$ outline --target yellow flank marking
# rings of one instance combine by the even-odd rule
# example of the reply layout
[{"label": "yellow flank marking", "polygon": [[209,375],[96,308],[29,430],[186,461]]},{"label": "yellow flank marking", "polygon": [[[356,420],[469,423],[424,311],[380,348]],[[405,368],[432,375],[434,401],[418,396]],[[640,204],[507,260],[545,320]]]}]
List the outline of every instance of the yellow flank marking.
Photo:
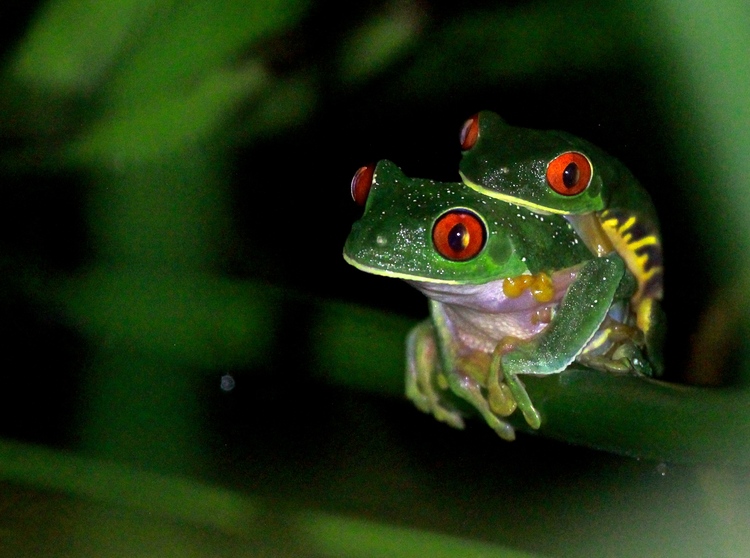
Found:
[{"label": "yellow flank marking", "polygon": [[623,236],[625,232],[629,229],[635,224],[636,220],[635,216],[630,216],[627,221],[619,227],[618,232],[621,236]]},{"label": "yellow flank marking", "polygon": [[586,347],[584,353],[588,353],[602,346],[606,342],[609,337],[611,332],[609,329],[605,329],[593,338]]},{"label": "yellow flank marking", "polygon": [[[625,262],[628,268],[634,275],[638,283],[638,292],[633,296],[633,300],[636,305],[640,305],[646,283],[655,275],[661,272],[661,266],[654,266],[646,270],[649,260],[649,253],[638,255],[636,251],[646,246],[659,245],[659,239],[654,235],[650,235],[634,240],[631,233],[627,232],[636,222],[636,216],[630,216],[622,225],[616,218],[607,218],[602,221],[602,226],[618,252]],[[637,313],[640,321],[641,310],[637,309]],[[603,217],[608,212],[602,212]]]},{"label": "yellow flank marking", "polygon": [[653,236],[647,236],[637,241],[629,243],[629,247],[633,250],[636,250],[644,246],[651,245],[656,245],[659,243],[657,237]]},{"label": "yellow flank marking", "polygon": [[636,311],[636,322],[639,329],[645,333],[651,328],[651,319],[653,299],[647,298],[639,302]]}]

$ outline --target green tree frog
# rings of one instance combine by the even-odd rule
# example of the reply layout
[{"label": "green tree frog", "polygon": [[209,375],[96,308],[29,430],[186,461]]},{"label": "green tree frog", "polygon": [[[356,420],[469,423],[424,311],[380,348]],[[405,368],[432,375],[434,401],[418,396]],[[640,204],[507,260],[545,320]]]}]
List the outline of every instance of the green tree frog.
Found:
[{"label": "green tree frog", "polygon": [[[454,396],[470,403],[503,439],[514,440],[515,430],[506,419],[518,408],[529,425],[536,430],[543,420],[528,394],[520,376],[559,374],[575,361],[598,369],[651,376],[657,374],[652,353],[656,346],[647,346],[633,306],[642,285],[617,250],[598,253],[585,242],[565,211],[548,211],[503,195],[491,195],[465,177],[465,182],[448,183],[408,178],[390,161],[381,161],[375,166],[361,167],[352,180],[352,197],[366,208],[361,219],[355,223],[343,249],[346,262],[369,273],[406,280],[429,298],[431,318],[414,327],[407,340],[406,394],[418,408],[457,428],[463,428],[463,413]],[[518,181],[527,176],[518,172]]]},{"label": "green tree frog", "polygon": [[463,155],[459,171],[464,183],[487,196],[520,205],[541,214],[554,213],[564,215],[590,250],[600,256],[616,251],[638,281],[638,288],[631,301],[637,324],[651,350],[653,363],[661,370],[660,348],[664,330],[664,320],[659,303],[663,294],[663,276],[661,244],[657,216],[649,196],[625,166],[588,142],[564,132],[527,129],[509,126],[494,112],[482,111],[467,120],[462,127],[460,138]]}]

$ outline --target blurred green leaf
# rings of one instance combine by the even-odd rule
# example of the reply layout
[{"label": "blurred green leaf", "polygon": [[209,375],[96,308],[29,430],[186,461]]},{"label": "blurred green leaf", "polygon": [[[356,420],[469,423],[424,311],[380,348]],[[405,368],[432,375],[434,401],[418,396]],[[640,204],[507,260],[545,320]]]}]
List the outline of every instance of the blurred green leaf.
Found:
[{"label": "blurred green leaf", "polygon": [[268,287],[206,274],[176,274],[172,272],[99,267],[91,272],[44,286],[46,293],[39,294],[61,306],[67,321],[95,343],[115,344],[164,359],[171,363],[194,367],[217,368],[257,364],[268,357],[278,325],[276,310],[282,299],[279,292]]},{"label": "blurred green leaf", "polygon": [[325,380],[356,389],[363,389],[379,393],[401,396],[403,392],[405,367],[405,344],[406,336],[415,323],[402,317],[364,308],[332,302],[327,302],[320,307],[311,337],[315,350],[315,367]]},{"label": "blurred green leaf", "polygon": [[415,557],[446,558],[459,556],[463,558],[532,558],[538,555],[475,541],[466,540],[437,533],[430,533],[415,529],[400,528],[363,520],[355,520],[323,514],[311,514],[303,520],[303,529],[309,536],[314,546],[323,556],[367,558],[402,558]]},{"label": "blurred green leaf", "polygon": [[174,91],[164,91],[162,95],[149,97],[146,103],[133,106],[119,106],[94,123],[91,128],[70,146],[70,155],[74,161],[119,166],[144,160],[150,160],[182,149],[199,138],[206,138],[216,133],[227,120],[233,109],[268,85],[268,77],[262,65],[255,63],[240,69],[210,74],[193,86]]},{"label": "blurred green leaf", "polygon": [[164,7],[164,0],[110,0],[104,3],[93,0],[56,0],[45,2],[18,48],[17,58],[12,65],[12,71],[20,80],[48,89],[71,93],[89,90],[100,81],[119,55],[129,46],[133,38],[134,29],[139,29]]},{"label": "blurred green leaf", "polygon": [[632,46],[628,36],[621,28],[618,9],[610,5],[594,5],[580,1],[561,2],[548,1],[521,4],[512,6],[498,5],[488,9],[468,11],[439,29],[431,31],[411,65],[403,74],[399,84],[406,91],[423,96],[447,96],[453,91],[504,83],[508,80],[520,80],[561,75],[565,77],[611,67],[627,61]]},{"label": "blurred green leaf", "polygon": [[750,105],[746,100],[750,88],[750,17],[747,4],[741,0],[725,0],[711,5],[696,1],[662,0],[658,3],[634,2],[635,9],[640,13],[652,12],[655,17],[648,19],[648,34],[643,40],[659,59],[659,71],[654,76],[662,88],[665,111],[672,120],[672,125],[684,134],[675,139],[675,148],[679,150],[679,160],[684,162],[692,186],[696,189],[697,206],[693,207],[695,221],[710,248],[708,257],[714,263],[713,270],[721,284],[735,284],[734,273],[745,274],[750,270],[750,222],[747,218],[747,195],[750,172]]},{"label": "blurred green leaf", "polygon": [[61,492],[117,506],[132,507],[158,516],[215,527],[227,532],[250,534],[264,507],[256,500],[191,480],[143,471],[113,463],[6,440],[0,440],[0,475],[3,479]]},{"label": "blurred green leaf", "polygon": [[118,66],[107,85],[108,102],[118,107],[126,107],[135,104],[149,104],[152,98],[160,99],[178,92],[192,83],[210,79],[211,75],[242,65],[249,49],[260,40],[293,24],[303,13],[306,3],[302,0],[185,0],[176,3],[153,20],[131,52]]},{"label": "blurred green leaf", "polygon": [[[260,545],[276,555],[311,553],[315,555],[342,557],[439,557],[459,556],[466,557],[531,558],[536,555],[499,546],[420,530],[395,527],[372,521],[353,519],[321,512],[288,507],[182,477],[168,476],[132,469],[116,464],[12,442],[0,440],[0,477],[18,483],[29,484],[51,491],[58,491],[71,496],[106,504],[107,514],[121,514],[128,509],[147,515],[150,522],[164,523],[185,522],[191,527],[216,529],[224,538],[238,539],[232,546],[242,543],[245,548],[255,549]],[[84,518],[80,518],[79,536],[91,537],[102,546],[98,551],[121,547],[122,541],[114,542],[112,532],[105,540],[97,541],[104,534]],[[212,546],[210,555],[214,555],[222,546]],[[170,548],[178,541],[168,538]],[[197,552],[193,544],[184,549]],[[143,548],[145,540],[138,545],[139,550]],[[289,549],[291,538],[295,542]]]},{"label": "blurred green leaf", "polygon": [[416,5],[406,2],[387,5],[377,14],[365,21],[346,38],[341,45],[339,69],[341,79],[345,83],[360,82],[372,77],[406,55],[415,43],[424,24],[424,15],[420,13]]}]

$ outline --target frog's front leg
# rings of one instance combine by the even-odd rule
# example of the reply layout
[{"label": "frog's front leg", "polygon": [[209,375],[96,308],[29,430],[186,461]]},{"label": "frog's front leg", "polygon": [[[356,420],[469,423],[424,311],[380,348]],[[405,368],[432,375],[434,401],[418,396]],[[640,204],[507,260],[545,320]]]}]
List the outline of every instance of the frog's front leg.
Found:
[{"label": "frog's front leg", "polygon": [[547,375],[561,372],[569,366],[595,334],[607,315],[625,271],[624,263],[618,255],[612,255],[587,262],[581,269],[562,300],[550,324],[535,339],[516,342],[510,350],[496,350],[491,366],[490,377],[494,382],[504,380],[529,425],[537,430],[541,424],[541,416],[533,404],[519,375]]}]

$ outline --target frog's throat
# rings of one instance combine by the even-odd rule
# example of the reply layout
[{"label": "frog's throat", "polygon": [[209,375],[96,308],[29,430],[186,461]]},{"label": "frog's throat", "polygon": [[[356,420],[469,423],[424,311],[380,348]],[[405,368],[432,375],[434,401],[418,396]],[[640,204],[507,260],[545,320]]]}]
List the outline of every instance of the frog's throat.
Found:
[{"label": "frog's throat", "polygon": [[559,302],[565,294],[577,275],[580,264],[572,267],[556,271],[550,276],[551,282],[549,289],[550,298],[543,301],[539,300],[530,289],[525,289],[516,296],[508,296],[502,288],[507,278],[501,278],[477,284],[438,285],[424,281],[408,281],[411,285],[418,289],[430,299],[448,306],[463,307],[468,308],[483,314],[511,313],[537,310]]},{"label": "frog's throat", "polygon": [[486,188],[469,180],[460,170],[459,173],[463,183],[481,194],[532,210],[536,213],[543,214],[559,214],[564,215],[568,212],[564,210],[557,209],[530,202],[521,198],[515,197]]},{"label": "frog's throat", "polygon": [[454,280],[428,278],[418,275],[401,272],[397,272],[380,268],[368,266],[350,257],[345,253],[343,255],[345,261],[354,267],[360,270],[370,274],[411,281],[416,281],[424,283],[428,283],[452,285],[459,285],[464,283],[460,281]]}]

